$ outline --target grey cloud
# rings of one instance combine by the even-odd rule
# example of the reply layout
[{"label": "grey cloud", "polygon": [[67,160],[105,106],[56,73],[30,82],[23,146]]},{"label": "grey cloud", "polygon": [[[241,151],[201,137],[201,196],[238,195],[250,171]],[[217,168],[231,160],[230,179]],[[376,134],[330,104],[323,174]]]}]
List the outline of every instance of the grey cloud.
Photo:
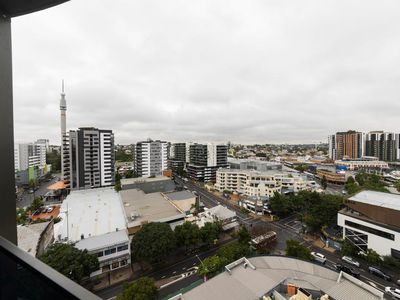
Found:
[{"label": "grey cloud", "polygon": [[67,126],[71,129],[81,126],[95,126],[114,130],[117,142],[128,143],[149,137],[177,141],[183,140],[251,142],[313,142],[326,141],[326,136],[332,132],[352,128],[365,131],[379,129],[398,131],[400,63],[400,21],[398,17],[399,1],[309,1],[305,2],[267,1],[186,1],[182,0],[118,1],[89,0],[85,1],[71,1],[57,7],[13,20],[13,57],[14,71],[15,137],[18,141],[45,137],[56,143],[60,142],[58,105],[61,79],[66,79],[67,97]]}]

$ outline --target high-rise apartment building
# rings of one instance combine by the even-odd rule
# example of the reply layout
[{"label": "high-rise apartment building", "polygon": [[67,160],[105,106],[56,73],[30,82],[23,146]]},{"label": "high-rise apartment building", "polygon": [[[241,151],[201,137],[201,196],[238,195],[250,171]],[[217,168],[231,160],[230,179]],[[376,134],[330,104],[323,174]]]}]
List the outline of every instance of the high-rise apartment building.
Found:
[{"label": "high-rise apartment building", "polygon": [[344,159],[358,159],[362,157],[364,153],[364,134],[362,133],[351,130],[346,132],[338,132],[333,136],[329,136],[329,154],[331,158],[335,160]]},{"label": "high-rise apartment building", "polygon": [[226,145],[208,144],[191,144],[189,150],[189,163],[187,168],[189,177],[195,180],[207,182],[211,181],[215,182],[216,178],[216,171],[220,168],[225,168],[228,166],[227,157],[227,153],[228,149]]},{"label": "high-rise apartment building", "polygon": [[366,134],[365,151],[365,156],[371,156],[376,157],[380,160],[385,161],[394,161],[399,159],[398,152],[398,143],[399,143],[398,139],[399,135],[394,133],[381,131],[373,131]]},{"label": "high-rise apartment building", "polygon": [[168,160],[168,168],[176,172],[179,170],[182,170],[186,168],[186,143],[172,143],[170,147],[170,154]]},{"label": "high-rise apartment building", "polygon": [[163,174],[163,171],[167,169],[168,159],[168,143],[165,141],[155,140],[157,141],[148,140],[148,141],[137,142],[135,149],[135,159],[134,164],[135,172],[141,177],[159,176]]},{"label": "high-rise apartment building", "polygon": [[115,184],[115,176],[114,164],[115,160],[114,147],[114,136],[112,130],[104,130],[91,127],[83,127],[76,130],[70,130],[68,139],[67,152],[64,169],[65,180],[69,183],[71,189],[80,189],[100,187],[110,186]]},{"label": "high-rise apartment building", "polygon": [[44,175],[50,170],[50,166],[46,162],[46,155],[48,144],[47,140],[42,139],[32,143],[26,143],[14,144],[14,156],[15,176],[17,185],[24,185],[28,184],[30,180],[38,179]]}]

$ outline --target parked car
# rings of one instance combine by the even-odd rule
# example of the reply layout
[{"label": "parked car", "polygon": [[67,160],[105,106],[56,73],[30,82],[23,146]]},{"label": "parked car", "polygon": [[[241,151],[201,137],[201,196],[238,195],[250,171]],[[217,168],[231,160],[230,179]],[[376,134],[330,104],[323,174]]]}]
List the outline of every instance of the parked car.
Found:
[{"label": "parked car", "polygon": [[49,207],[48,207],[46,211],[47,213],[51,213],[54,209],[55,208],[51,206]]},{"label": "parked car", "polygon": [[384,272],[380,269],[376,267],[372,266],[369,266],[368,268],[368,272],[387,281],[392,281],[392,277]]},{"label": "parked car", "polygon": [[385,287],[385,292],[389,295],[396,299],[400,299],[400,289],[395,288],[391,287]]},{"label": "parked car", "polygon": [[343,256],[342,259],[342,261],[344,261],[348,263],[357,267],[360,267],[360,263],[352,258],[348,256]]},{"label": "parked car", "polygon": [[33,189],[29,189],[28,192],[29,194],[33,194],[34,192],[34,190]]},{"label": "parked car", "polygon": [[339,271],[342,271],[355,277],[358,278],[360,277],[360,272],[359,272],[351,267],[345,265],[339,264],[334,264],[335,269]]},{"label": "parked car", "polygon": [[316,252],[311,252],[311,256],[312,255],[314,260],[320,262],[320,263],[325,264],[326,260],[326,258],[323,254]]}]

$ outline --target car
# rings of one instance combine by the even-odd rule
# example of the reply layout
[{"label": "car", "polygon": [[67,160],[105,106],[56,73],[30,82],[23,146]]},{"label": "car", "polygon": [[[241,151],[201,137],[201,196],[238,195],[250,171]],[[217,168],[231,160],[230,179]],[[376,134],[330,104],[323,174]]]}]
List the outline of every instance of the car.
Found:
[{"label": "car", "polygon": [[51,213],[54,209],[55,208],[51,206],[49,207],[48,207],[46,211],[47,213]]},{"label": "car", "polygon": [[28,193],[31,194],[35,193],[34,192],[34,190],[33,189],[29,189]]},{"label": "car", "polygon": [[325,264],[326,261],[326,257],[322,254],[317,252],[311,252],[311,256],[312,255],[314,260],[323,264]]},{"label": "car", "polygon": [[368,268],[368,272],[387,281],[392,281],[392,277],[384,272],[380,269],[376,267],[372,266],[369,266]]},{"label": "car", "polygon": [[357,267],[360,267],[360,263],[352,258],[348,256],[344,256],[340,259],[343,259],[341,260]]},{"label": "car", "polygon": [[342,271],[353,276],[354,277],[359,278],[360,276],[360,272],[348,266],[338,263],[339,264],[334,264],[335,269],[339,271]]},{"label": "car", "polygon": [[385,287],[385,292],[389,295],[396,299],[400,299],[400,289],[395,288],[391,287]]}]

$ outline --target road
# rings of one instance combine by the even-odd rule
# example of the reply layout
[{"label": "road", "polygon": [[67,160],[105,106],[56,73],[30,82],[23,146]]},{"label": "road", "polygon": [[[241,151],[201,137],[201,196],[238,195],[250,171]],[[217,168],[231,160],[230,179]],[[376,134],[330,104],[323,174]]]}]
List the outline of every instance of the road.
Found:
[{"label": "road", "polygon": [[[200,198],[200,200],[206,207],[210,208],[219,204],[224,205],[235,211],[239,222],[249,228],[261,227],[267,230],[273,230],[277,232],[278,240],[274,250],[278,253],[283,253],[286,247],[286,240],[291,239],[298,240],[312,251],[323,253],[327,258],[326,267],[335,270],[332,264],[340,262],[340,257],[339,255],[314,246],[303,240],[299,233],[300,226],[295,217],[284,219],[279,222],[267,222],[261,219],[251,217],[241,212],[239,208],[227,200],[220,198],[204,189],[201,183],[185,182],[181,179],[177,177],[175,179],[178,185],[185,186],[191,191],[196,191]],[[180,262],[148,274],[142,275],[152,277],[156,280],[171,278],[177,278],[176,282],[174,282],[160,289],[160,299],[177,292],[200,280],[199,276],[195,274],[195,268],[199,266],[201,260],[207,257],[215,254],[218,249],[212,249],[203,253],[196,255],[192,255]],[[367,272],[368,266],[363,262],[360,268],[361,280],[384,292],[384,286],[395,286],[394,283],[389,283]],[[124,285],[120,284],[100,291],[96,294],[104,299],[110,299],[122,291]]]},{"label": "road", "polygon": [[[156,281],[159,280],[176,276],[195,270],[195,268],[199,266],[200,262],[206,258],[215,254],[222,245],[220,245],[217,247],[209,250],[202,253],[196,254],[191,255],[179,262],[156,271],[143,275],[144,276],[148,276],[154,278]],[[193,274],[179,281],[164,288],[160,289],[160,295],[166,296],[177,291],[198,280],[200,280],[198,276]],[[109,299],[115,296],[122,291],[123,287],[122,283],[114,286],[104,289],[96,293],[97,295],[103,299]]]},{"label": "road", "polygon": [[[21,201],[16,200],[16,206],[19,208],[23,208],[29,206],[32,202],[34,198],[35,197],[42,196],[46,194],[49,190],[46,188],[57,181],[54,179],[53,179],[49,182],[47,182],[45,181],[41,183],[38,190],[31,194],[29,194],[26,190],[24,193]],[[60,177],[59,176],[59,174],[55,174],[56,178]]]}]

